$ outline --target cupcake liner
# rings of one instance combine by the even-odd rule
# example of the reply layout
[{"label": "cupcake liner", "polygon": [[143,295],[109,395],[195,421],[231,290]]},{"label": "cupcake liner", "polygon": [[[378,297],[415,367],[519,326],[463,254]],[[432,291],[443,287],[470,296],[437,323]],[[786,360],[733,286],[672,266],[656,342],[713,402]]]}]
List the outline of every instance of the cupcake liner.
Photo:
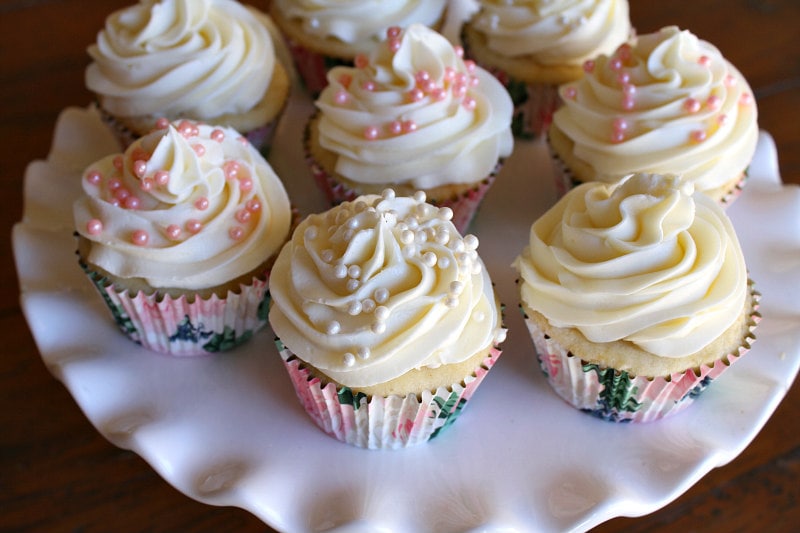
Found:
[{"label": "cupcake liner", "polygon": [[546,131],[552,121],[553,115],[562,102],[559,94],[557,85],[542,83],[529,83],[513,78],[501,69],[481,65],[493,74],[505,87],[511,97],[514,107],[511,128],[515,137],[522,139],[531,139],[540,138]]},{"label": "cupcake liner", "polygon": [[332,56],[325,55],[310,49],[293,39],[286,37],[285,40],[289,51],[301,81],[312,98],[316,98],[327,85],[327,71],[334,67],[342,65],[348,66],[352,66],[352,61]]},{"label": "cupcake liner", "polygon": [[540,367],[548,382],[555,392],[569,404],[596,417],[615,422],[648,422],[674,415],[686,408],[718,377],[750,349],[755,337],[752,333],[760,319],[757,309],[758,293],[754,293],[754,308],[749,320],[749,333],[736,352],[724,355],[711,364],[661,377],[636,376],[627,372],[587,362],[574,355],[545,333],[530,318],[525,320],[536,350]]},{"label": "cupcake liner", "polygon": [[239,292],[229,291],[225,298],[214,295],[205,299],[197,297],[190,303],[185,295],[175,298],[167,295],[160,299],[155,293],[150,295],[140,292],[134,294],[125,289],[115,287],[112,282],[81,261],[81,266],[104,300],[120,330],[133,341],[153,351],[178,356],[190,356],[214,353],[231,349],[249,340],[255,332],[266,324],[269,304],[268,275],[264,278],[254,278],[250,285],[241,285]]},{"label": "cupcake liner", "polygon": [[313,377],[308,368],[276,337],[276,345],[293,384],[297,396],[307,413],[324,432],[342,442],[366,449],[397,449],[421,444],[435,437],[452,424],[461,413],[467,402],[502,353],[499,347],[493,347],[481,365],[461,383],[457,383],[431,391],[425,391],[419,396],[412,394],[402,397],[398,395],[368,397],[362,393],[354,394],[351,389]]}]

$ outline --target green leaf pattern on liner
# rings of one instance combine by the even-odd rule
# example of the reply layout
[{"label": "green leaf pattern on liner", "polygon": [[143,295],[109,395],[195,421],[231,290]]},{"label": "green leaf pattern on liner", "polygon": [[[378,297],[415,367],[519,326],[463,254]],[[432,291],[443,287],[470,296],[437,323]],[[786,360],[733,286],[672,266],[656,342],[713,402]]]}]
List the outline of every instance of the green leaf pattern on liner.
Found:
[{"label": "green leaf pattern on liner", "polygon": [[623,422],[631,420],[620,415],[624,413],[633,413],[639,410],[643,405],[634,397],[638,394],[638,387],[634,386],[628,373],[624,371],[619,372],[612,368],[601,368],[598,364],[589,363],[583,365],[583,372],[589,372],[593,371],[597,374],[599,383],[603,387],[599,395],[596,409],[585,410],[594,416],[607,420]]}]

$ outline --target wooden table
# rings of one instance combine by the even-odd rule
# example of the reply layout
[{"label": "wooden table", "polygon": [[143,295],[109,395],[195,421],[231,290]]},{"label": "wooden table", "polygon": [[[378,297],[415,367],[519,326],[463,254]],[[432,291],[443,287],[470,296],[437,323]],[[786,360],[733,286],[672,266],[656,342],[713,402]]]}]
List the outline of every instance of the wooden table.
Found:
[{"label": "wooden table", "polygon": [[[83,72],[88,60],[85,50],[110,11],[128,4],[131,0],[45,0],[25,2],[7,0],[0,5],[0,127],[2,143],[1,218],[3,259],[0,263],[0,336],[5,344],[0,362],[1,433],[0,440],[0,531],[263,531],[269,528],[245,511],[233,508],[214,508],[193,501],[172,488],[135,454],[113,447],[90,425],[64,387],[49,374],[37,351],[19,306],[19,291],[11,251],[10,228],[21,217],[22,177],[29,160],[46,157],[57,113],[66,106],[85,106],[91,99],[83,84]],[[632,19],[641,34],[672,23],[687,29],[716,45],[746,75],[757,97],[761,127],[775,136],[784,182],[800,183],[800,1],[794,0],[700,0],[676,2],[632,0]],[[669,506],[647,517],[615,519],[598,527],[596,531],[791,531],[800,525],[800,433],[796,417],[800,406],[800,389],[795,385],[753,443],[732,463],[714,470]]]}]

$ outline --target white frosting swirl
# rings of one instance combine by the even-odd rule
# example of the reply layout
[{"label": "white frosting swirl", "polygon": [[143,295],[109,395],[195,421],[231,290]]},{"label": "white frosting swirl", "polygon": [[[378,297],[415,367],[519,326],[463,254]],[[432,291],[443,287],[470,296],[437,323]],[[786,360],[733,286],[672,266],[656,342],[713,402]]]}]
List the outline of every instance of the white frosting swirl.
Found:
[{"label": "white frosting swirl", "polygon": [[657,356],[680,357],[695,353],[719,336],[735,321],[742,311],[747,292],[747,274],[742,253],[732,225],[718,204],[703,194],[693,194],[692,184],[670,176],[636,174],[622,180],[620,184],[586,183],[572,190],[532,225],[529,244],[513,264],[522,277],[521,296],[525,305],[543,315],[556,327],[576,328],[591,342],[628,341]]},{"label": "white frosting swirl", "polygon": [[609,54],[629,38],[631,31],[628,0],[558,0],[546,2],[510,2],[503,0],[480,0],[481,10],[476,14],[471,23],[475,29],[485,35],[487,48],[505,57],[529,56],[541,65],[580,65],[586,60],[601,54]]},{"label": "white frosting swirl", "polygon": [[433,26],[441,19],[446,5],[446,0],[274,0],[277,9],[289,20],[301,20],[303,30],[306,34],[319,38],[335,37],[343,42],[352,44],[371,39],[375,41],[383,41],[388,28],[392,26],[406,27],[414,23]]},{"label": "white frosting swirl", "polygon": [[418,189],[429,189],[440,185],[477,182],[491,173],[500,158],[508,157],[513,149],[513,138],[510,128],[513,106],[507,92],[491,74],[464,61],[446,38],[422,25],[413,25],[386,44],[379,45],[364,65],[353,67],[336,67],[328,73],[329,84],[316,102],[321,114],[319,125],[320,146],[338,155],[334,171],[356,182],[374,184],[409,184]]},{"label": "white frosting swirl", "polygon": [[138,139],[121,155],[110,155],[89,166],[83,177],[84,195],[75,202],[74,215],[77,231],[91,242],[91,250],[85,260],[118,277],[143,279],[153,287],[191,289],[215,287],[253,270],[277,252],[288,237],[291,217],[288,196],[280,180],[260,154],[234,130],[182,121]]},{"label": "white frosting swirl", "polygon": [[289,349],[339,383],[353,387],[383,383],[403,375],[410,370],[460,362],[491,346],[503,332],[491,282],[477,251],[477,239],[473,236],[461,237],[449,220],[452,211],[425,203],[424,194],[418,193],[415,198],[395,196],[389,189],[382,196],[369,195],[341,204],[325,213],[310,216],[300,224],[274,264],[270,281],[272,304],[269,319],[275,333]]},{"label": "white frosting swirl", "polygon": [[632,172],[673,173],[693,182],[698,190],[708,192],[723,187],[746,169],[754,153],[758,135],[757,110],[750,88],[744,78],[711,44],[675,27],[667,27],[656,33],[641,36],[620,48],[614,55],[598,57],[582,80],[562,86],[560,92],[566,104],[554,114],[554,125],[574,142],[574,155],[592,166],[597,175],[593,179],[611,181]]},{"label": "white frosting swirl", "polygon": [[141,0],[137,4],[110,14],[104,28],[88,51],[93,60],[86,72],[86,86],[100,96],[103,108],[116,116],[131,117],[155,115],[174,118],[186,116],[196,119],[208,120],[229,113],[242,113],[250,110],[262,99],[270,83],[275,63],[275,52],[267,27],[266,15],[232,0]]}]

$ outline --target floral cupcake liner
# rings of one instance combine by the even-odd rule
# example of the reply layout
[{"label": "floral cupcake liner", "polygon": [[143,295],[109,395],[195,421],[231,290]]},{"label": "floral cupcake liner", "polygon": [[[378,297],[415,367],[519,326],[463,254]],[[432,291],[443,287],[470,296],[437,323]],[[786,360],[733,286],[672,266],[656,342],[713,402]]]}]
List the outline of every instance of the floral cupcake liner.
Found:
[{"label": "floral cupcake liner", "polygon": [[191,303],[185,295],[177,298],[167,295],[160,299],[155,293],[150,295],[140,292],[133,294],[127,290],[115,287],[112,282],[80,261],[81,266],[104,300],[120,330],[130,339],[148,349],[173,356],[191,356],[215,353],[231,349],[249,340],[257,330],[266,325],[269,305],[268,278],[254,278],[250,285],[242,285],[239,292],[230,291],[225,298],[214,295],[205,299],[196,296]]},{"label": "floral cupcake liner", "polygon": [[707,365],[662,377],[645,377],[584,361],[570,352],[546,334],[527,316],[525,321],[534,343],[540,367],[549,384],[560,397],[573,406],[596,417],[615,422],[648,422],[671,416],[685,409],[717,378],[750,349],[755,337],[752,332],[761,318],[757,311],[759,294],[753,291],[754,307],[749,320],[749,333],[735,353],[728,354]]},{"label": "floral cupcake liner", "polygon": [[398,395],[368,397],[362,393],[355,394],[350,388],[323,381],[319,378],[312,376],[310,370],[277,338],[276,345],[293,384],[297,397],[310,417],[324,432],[342,442],[366,449],[395,449],[408,447],[424,443],[437,436],[452,424],[461,413],[467,402],[502,353],[499,347],[493,347],[481,365],[462,382],[439,388],[434,391],[425,391],[419,396],[412,394],[402,397]]}]

